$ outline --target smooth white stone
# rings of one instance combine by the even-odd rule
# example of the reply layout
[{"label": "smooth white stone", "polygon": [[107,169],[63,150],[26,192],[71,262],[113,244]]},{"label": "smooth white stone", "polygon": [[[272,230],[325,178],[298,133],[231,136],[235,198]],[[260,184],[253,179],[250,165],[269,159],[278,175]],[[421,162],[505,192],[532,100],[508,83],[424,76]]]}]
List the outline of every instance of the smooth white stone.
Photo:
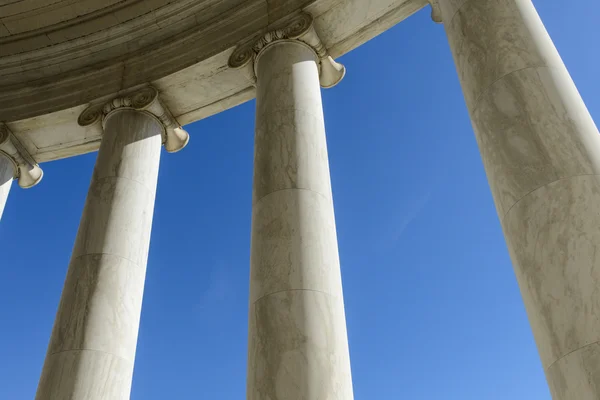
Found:
[{"label": "smooth white stone", "polygon": [[600,299],[598,295],[600,248],[600,134],[530,0],[439,0],[448,37],[494,199],[534,335],[554,400],[600,399],[600,374],[598,350],[592,345],[600,340]]},{"label": "smooth white stone", "polygon": [[132,110],[119,110],[109,115],[67,275],[37,393],[36,400],[79,399],[92,400],[129,400],[141,309],[160,156],[162,127],[159,121],[146,113]]},{"label": "smooth white stone", "polygon": [[257,102],[251,260],[250,316],[247,400],[306,400],[310,399],[353,400],[353,393],[340,270],[317,61],[314,51],[304,44],[293,41],[281,41],[271,45],[259,54],[257,62]]},{"label": "smooth white stone", "polygon": [[8,197],[12,185],[14,170],[14,166],[12,162],[5,156],[0,154],[0,219],[1,219]]}]

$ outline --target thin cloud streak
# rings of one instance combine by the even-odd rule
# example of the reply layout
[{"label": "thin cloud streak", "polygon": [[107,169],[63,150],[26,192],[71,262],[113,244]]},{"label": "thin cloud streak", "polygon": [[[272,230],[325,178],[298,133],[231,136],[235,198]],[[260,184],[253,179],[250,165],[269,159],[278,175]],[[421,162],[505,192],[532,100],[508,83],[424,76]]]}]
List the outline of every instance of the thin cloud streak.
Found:
[{"label": "thin cloud streak", "polygon": [[392,229],[392,233],[389,242],[388,242],[390,246],[397,244],[406,229],[420,214],[430,200],[432,194],[432,190],[430,187],[425,193],[418,197],[416,197],[408,207],[403,209],[401,213],[399,213],[397,217],[393,219],[394,223]]}]

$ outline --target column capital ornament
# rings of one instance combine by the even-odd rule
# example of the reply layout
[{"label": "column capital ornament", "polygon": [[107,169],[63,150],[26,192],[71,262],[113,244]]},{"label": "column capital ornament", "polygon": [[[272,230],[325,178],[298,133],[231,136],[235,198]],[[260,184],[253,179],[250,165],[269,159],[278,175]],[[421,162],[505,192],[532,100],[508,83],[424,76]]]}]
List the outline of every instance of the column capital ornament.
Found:
[{"label": "column capital ornament", "polygon": [[443,23],[442,15],[440,7],[438,0],[428,0],[429,3],[431,7],[431,19],[435,22],[440,24]]},{"label": "column capital ornament", "polygon": [[108,102],[91,105],[82,112],[78,119],[79,126],[89,126],[97,123],[101,123],[103,128],[109,115],[118,110],[125,109],[130,109],[147,112],[160,121],[164,128],[163,135],[163,144],[168,152],[176,152],[184,148],[189,141],[189,134],[178,123],[171,113],[160,101],[158,90],[151,86],[148,86],[141,89],[114,98]]},{"label": "column capital ornament", "polygon": [[43,174],[42,170],[22,144],[18,140],[15,136],[4,123],[0,123],[0,155],[8,158],[13,165],[13,175],[14,179],[18,179],[18,183],[21,188],[30,188],[36,185],[41,181]]},{"label": "column capital ornament", "polygon": [[273,43],[283,40],[297,40],[311,47],[315,52],[319,60],[319,67],[320,83],[322,87],[327,88],[333,87],[343,79],[346,71],[345,67],[332,58],[319,37],[314,27],[314,18],[309,14],[305,13],[301,13],[257,38],[255,38],[237,47],[229,58],[228,64],[230,68],[241,69],[254,86],[256,83],[256,68],[255,64],[259,54]]}]

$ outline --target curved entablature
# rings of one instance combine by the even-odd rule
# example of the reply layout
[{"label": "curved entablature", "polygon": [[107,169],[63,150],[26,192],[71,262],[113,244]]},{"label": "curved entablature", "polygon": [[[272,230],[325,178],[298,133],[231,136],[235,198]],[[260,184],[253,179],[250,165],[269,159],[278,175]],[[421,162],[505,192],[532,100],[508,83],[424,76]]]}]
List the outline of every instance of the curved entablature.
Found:
[{"label": "curved entablature", "polygon": [[305,38],[317,38],[327,56],[317,49],[322,66],[329,62],[332,84],[341,71],[334,60],[428,5],[428,0],[109,0],[42,0],[34,2],[22,0],[0,7],[0,121],[4,121],[36,162],[45,162],[97,150],[100,142],[101,130],[94,125],[81,126],[77,122],[79,116],[88,106],[106,102],[150,85],[160,91],[160,101],[170,112],[178,127],[207,117],[254,98],[255,88],[245,73],[229,66],[230,56],[251,38],[259,38],[299,15],[310,15],[312,22]]}]

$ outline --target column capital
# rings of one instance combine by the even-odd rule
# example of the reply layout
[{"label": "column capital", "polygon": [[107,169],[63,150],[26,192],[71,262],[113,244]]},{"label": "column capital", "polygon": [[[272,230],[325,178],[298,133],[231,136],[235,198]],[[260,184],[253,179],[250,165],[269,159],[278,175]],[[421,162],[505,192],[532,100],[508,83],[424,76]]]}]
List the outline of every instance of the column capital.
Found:
[{"label": "column capital", "polygon": [[15,136],[4,123],[0,123],[0,155],[8,158],[14,166],[13,178],[18,179],[18,183],[21,188],[30,188],[38,184],[41,180],[43,176],[43,171],[22,144],[18,140]]},{"label": "column capital", "polygon": [[431,18],[435,23],[442,24],[443,22],[441,10],[438,0],[428,0],[429,3],[431,7]]},{"label": "column capital", "polygon": [[238,46],[229,58],[228,67],[242,70],[252,84],[256,85],[256,61],[260,53],[274,43],[283,40],[296,40],[305,44],[313,49],[319,61],[319,76],[321,86],[325,88],[333,87],[343,79],[346,71],[345,67],[332,58],[319,37],[314,27],[314,19],[310,14],[302,13],[276,26],[272,29],[258,37],[255,37],[247,42]]},{"label": "column capital", "polygon": [[88,126],[99,123],[104,127],[107,118],[113,113],[119,110],[126,109],[131,109],[147,113],[156,118],[163,125],[163,144],[168,152],[176,152],[184,148],[189,141],[189,134],[178,123],[171,113],[160,101],[158,90],[151,86],[148,86],[114,98],[107,102],[91,105],[82,112],[78,119],[79,126]]}]

